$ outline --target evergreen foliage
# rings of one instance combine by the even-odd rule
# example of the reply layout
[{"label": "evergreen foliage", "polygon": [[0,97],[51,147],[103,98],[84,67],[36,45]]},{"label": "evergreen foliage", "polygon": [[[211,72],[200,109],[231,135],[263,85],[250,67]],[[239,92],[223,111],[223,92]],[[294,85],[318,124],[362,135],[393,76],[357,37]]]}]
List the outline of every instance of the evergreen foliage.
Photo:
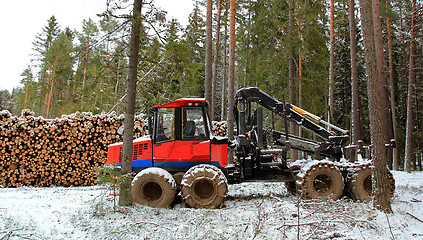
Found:
[{"label": "evergreen foliage", "polygon": [[[123,114],[129,54],[130,13],[125,4],[129,6],[130,2],[115,0],[118,4],[109,1],[108,10],[102,13],[99,22],[89,19],[82,21],[82,31],[61,28],[60,24],[54,16],[48,19],[46,24],[34,38],[33,59],[22,72],[21,87],[15,88],[12,94],[0,91],[0,107],[19,115],[22,109],[31,109],[37,115],[52,118],[78,111],[89,111],[95,113],[114,111]],[[288,1],[270,0],[265,1],[249,0],[238,0],[237,4],[236,49],[236,88],[243,86],[257,86],[279,99],[289,99],[288,82],[288,60],[293,46],[295,54],[296,81],[299,86],[299,51],[301,55],[302,107],[326,119],[328,111],[329,44],[328,1],[298,0],[298,6],[295,10],[295,17],[298,21],[293,32],[301,31],[301,38],[290,35]],[[154,1],[145,8],[141,32],[136,111],[146,113],[150,107],[181,97],[204,97],[205,63],[205,1],[195,1],[186,28],[174,19],[167,20],[167,12],[154,7]],[[389,2],[381,1],[382,24],[385,40],[387,44],[387,15],[391,19],[398,139],[397,145],[400,150],[399,159],[403,159],[404,151],[407,96],[411,22],[411,1],[394,0]],[[349,43],[348,0],[340,0],[335,3],[335,104],[334,123],[346,129],[351,129],[351,79]],[[227,102],[227,90],[221,92],[227,77],[229,2],[221,1],[222,6],[219,60],[217,68],[216,114],[214,119],[221,119],[221,113],[225,114],[227,106],[219,104]],[[360,15],[356,13],[357,27],[361,136],[366,144],[370,144],[369,117],[363,43],[360,24]],[[415,55],[415,89],[413,103],[415,153],[422,153],[423,117],[421,103],[423,99],[423,59],[420,54]],[[416,31],[416,53],[421,53],[423,48],[422,29],[418,24]],[[417,5],[416,22],[422,22],[423,11],[420,1]],[[274,120],[281,129],[284,121]],[[272,120],[271,116],[266,116],[268,125]],[[217,14],[215,1],[213,15]],[[388,69],[387,52],[385,60]]]}]

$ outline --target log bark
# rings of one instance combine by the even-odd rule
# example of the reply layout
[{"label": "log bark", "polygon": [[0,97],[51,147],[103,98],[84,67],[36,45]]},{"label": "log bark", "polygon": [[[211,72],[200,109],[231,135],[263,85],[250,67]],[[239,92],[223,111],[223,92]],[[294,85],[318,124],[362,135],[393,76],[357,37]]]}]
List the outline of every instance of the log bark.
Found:
[{"label": "log bark", "polygon": [[[123,135],[123,125],[124,117],[115,114],[105,115],[94,115],[90,113],[76,113],[69,115],[65,115],[60,119],[47,119],[40,117],[34,117],[32,111],[24,110],[21,117],[13,116],[7,111],[0,111],[0,185],[5,187],[33,186],[38,187],[61,186],[88,186],[96,184],[96,168],[104,166],[107,158],[108,145],[122,141]],[[148,133],[148,125],[140,116],[135,116],[133,139],[141,137]],[[215,135],[226,136],[227,128],[227,122],[213,122],[212,129]]]},{"label": "log bark", "polygon": [[[46,119],[39,117],[34,117],[32,111],[24,110],[21,117],[13,116],[6,111],[0,112],[0,185],[7,187],[30,186],[45,187],[53,185],[58,186],[86,186],[95,184],[95,168],[104,165],[107,155],[107,146],[111,144],[122,140],[122,132],[117,131],[122,127],[123,118],[115,115],[93,115],[89,113],[77,113],[58,119]],[[143,120],[137,117],[134,128],[134,138],[145,135],[147,127]]]}]

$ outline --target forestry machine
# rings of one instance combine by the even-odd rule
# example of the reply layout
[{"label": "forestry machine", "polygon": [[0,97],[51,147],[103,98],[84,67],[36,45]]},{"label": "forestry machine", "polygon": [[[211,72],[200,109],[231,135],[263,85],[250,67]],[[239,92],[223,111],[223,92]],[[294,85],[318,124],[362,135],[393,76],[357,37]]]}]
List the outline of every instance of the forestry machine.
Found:
[{"label": "forestry machine", "polygon": [[[234,113],[237,127],[233,142],[226,137],[220,137],[212,135],[212,125],[208,115],[208,103],[202,98],[184,98],[151,108],[152,117],[149,118],[149,135],[134,140],[133,146],[132,169],[137,173],[132,182],[132,194],[135,201],[141,204],[157,207],[166,207],[172,204],[176,195],[180,193],[182,200],[192,208],[219,208],[227,197],[228,183],[237,183],[245,181],[282,181],[290,192],[299,194],[304,198],[312,198],[325,197],[338,200],[343,194],[359,201],[369,201],[372,197],[371,162],[362,160],[353,162],[343,159],[343,149],[349,137],[348,131],[327,122],[317,116],[289,103],[279,101],[255,87],[247,87],[238,90],[235,97]],[[264,128],[263,109],[260,105],[285,120],[285,133],[270,128]],[[108,150],[107,163],[122,166],[122,142],[109,145]],[[288,133],[288,122],[299,126],[319,137],[319,141],[299,137]],[[304,153],[304,159],[291,162],[287,157],[289,148]],[[390,191],[394,191],[393,177]]]}]

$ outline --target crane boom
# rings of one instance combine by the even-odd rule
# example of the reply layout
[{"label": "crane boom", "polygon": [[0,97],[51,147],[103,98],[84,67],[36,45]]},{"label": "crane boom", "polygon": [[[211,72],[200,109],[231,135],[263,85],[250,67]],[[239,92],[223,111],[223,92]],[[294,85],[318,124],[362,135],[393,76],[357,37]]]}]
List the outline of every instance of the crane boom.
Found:
[{"label": "crane boom", "polygon": [[[349,136],[349,132],[339,127],[325,121],[321,118],[307,111],[289,103],[280,101],[269,95],[256,87],[248,87],[237,90],[234,111],[238,129],[237,135],[242,135],[252,130],[257,128],[252,120],[258,118],[251,115],[251,103],[255,102],[276,114],[318,136],[325,141],[317,142],[313,140],[307,139],[281,132],[273,131],[273,136],[278,144],[283,144],[289,140],[290,147],[308,152],[314,152],[318,151],[329,157],[340,158],[342,154],[341,149],[345,144]],[[331,128],[331,131],[325,128],[324,126]],[[338,134],[332,130],[338,131]]]}]

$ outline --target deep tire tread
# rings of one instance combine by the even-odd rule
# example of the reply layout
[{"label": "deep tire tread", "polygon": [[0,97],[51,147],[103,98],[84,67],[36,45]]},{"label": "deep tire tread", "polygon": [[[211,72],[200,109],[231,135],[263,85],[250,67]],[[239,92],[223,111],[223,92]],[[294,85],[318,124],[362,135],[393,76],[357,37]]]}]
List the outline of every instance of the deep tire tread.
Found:
[{"label": "deep tire tread", "polygon": [[[186,172],[184,176],[181,184],[182,188],[181,190],[182,196],[183,201],[189,206],[195,208],[219,208],[227,196],[228,186],[226,178],[219,168],[212,165],[201,164],[191,168]],[[201,199],[195,192],[192,185],[201,180],[208,180],[211,185],[213,185],[213,193],[209,198],[205,199]]]}]

